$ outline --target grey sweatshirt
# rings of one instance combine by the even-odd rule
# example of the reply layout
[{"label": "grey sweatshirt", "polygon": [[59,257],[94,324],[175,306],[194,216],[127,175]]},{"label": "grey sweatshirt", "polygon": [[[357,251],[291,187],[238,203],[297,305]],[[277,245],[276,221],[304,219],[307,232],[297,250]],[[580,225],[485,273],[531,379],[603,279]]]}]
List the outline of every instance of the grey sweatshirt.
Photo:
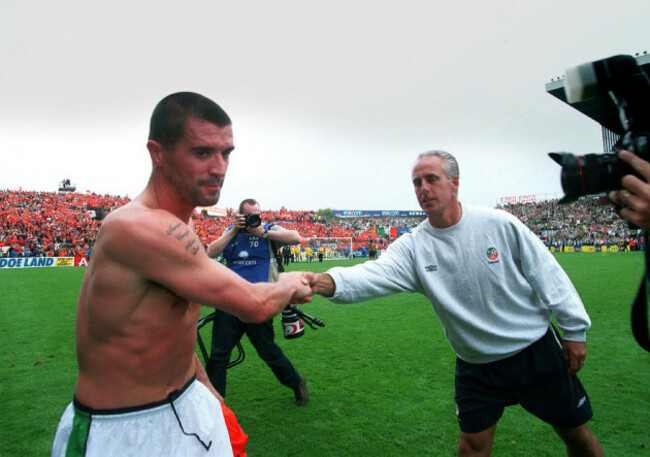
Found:
[{"label": "grey sweatshirt", "polygon": [[505,211],[463,205],[461,220],[454,226],[443,229],[434,228],[427,219],[409,234],[404,234],[394,242],[378,260],[349,267],[332,268],[328,272],[334,280],[336,288],[332,301],[336,303],[356,302],[400,292],[415,292],[424,294],[431,302],[453,349],[462,360],[473,363],[487,363],[513,355],[541,338],[548,329],[553,313],[565,340],[584,342],[591,323],[579,296],[567,275],[538,237],[516,218]]}]

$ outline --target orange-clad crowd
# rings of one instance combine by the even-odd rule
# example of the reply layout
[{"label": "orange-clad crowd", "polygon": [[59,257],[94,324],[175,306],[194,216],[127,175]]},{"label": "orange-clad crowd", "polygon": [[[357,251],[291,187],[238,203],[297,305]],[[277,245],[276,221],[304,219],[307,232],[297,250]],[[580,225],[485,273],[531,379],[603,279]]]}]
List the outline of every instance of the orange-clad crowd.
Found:
[{"label": "orange-clad crowd", "polygon": [[[96,217],[102,211],[106,214],[131,200],[127,197],[123,197],[90,193],[38,192],[15,190],[0,190],[0,255],[10,257],[71,256],[90,257],[96,234],[102,222]],[[413,219],[395,221],[376,219],[328,220],[312,211],[298,211],[282,209],[262,212],[262,218],[265,223],[277,223],[288,229],[296,229],[304,238],[321,237],[353,237],[353,250],[364,249],[371,240],[379,247],[388,245],[390,233],[380,233],[376,224],[399,223],[400,227],[414,227],[421,220]],[[226,217],[210,217],[206,213],[196,214],[193,219],[194,229],[206,246],[221,235],[226,228],[234,222],[233,209],[228,209]]]},{"label": "orange-clad crowd", "polygon": [[[37,192],[17,190],[0,190],[0,256],[12,257],[69,256],[90,257],[96,234],[101,222],[96,216],[110,211],[131,201],[128,197],[87,193]],[[628,226],[617,214],[615,209],[605,197],[586,197],[570,205],[559,205],[557,200],[505,205],[503,209],[514,214],[550,246],[616,244],[627,246],[645,241],[636,239],[636,231],[631,231]],[[264,211],[261,216],[264,223],[277,223],[288,229],[297,230],[303,238],[322,237],[353,238],[353,251],[366,252],[371,241],[377,250],[384,249],[393,239],[421,222],[421,218],[327,218],[310,211],[289,210],[283,207],[279,210]],[[234,222],[233,209],[228,209],[225,217],[211,217],[204,212],[193,217],[194,229],[206,246],[221,235],[226,228]]]},{"label": "orange-clad crowd", "polygon": [[104,208],[109,211],[126,203],[128,199],[107,195],[72,193],[38,192],[6,190],[0,192],[0,247],[5,256],[21,257],[60,256],[89,256],[100,222],[88,213],[94,208]]}]

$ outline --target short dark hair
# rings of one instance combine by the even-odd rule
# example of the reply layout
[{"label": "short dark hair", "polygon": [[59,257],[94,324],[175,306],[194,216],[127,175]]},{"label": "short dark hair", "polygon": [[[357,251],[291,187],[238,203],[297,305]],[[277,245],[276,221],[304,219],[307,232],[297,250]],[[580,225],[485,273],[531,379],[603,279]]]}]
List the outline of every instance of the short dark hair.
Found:
[{"label": "short dark hair", "polygon": [[259,205],[259,202],[257,200],[250,198],[246,199],[245,199],[240,203],[238,212],[240,213],[238,214],[243,214],[243,209],[244,205],[255,206],[255,205]]},{"label": "short dark hair", "polygon": [[150,124],[149,140],[154,140],[170,150],[185,134],[185,126],[188,119],[193,118],[209,122],[219,127],[224,127],[231,124],[231,120],[225,111],[217,104],[208,98],[196,93],[188,92],[178,92],[167,96],[158,103],[152,114]]}]

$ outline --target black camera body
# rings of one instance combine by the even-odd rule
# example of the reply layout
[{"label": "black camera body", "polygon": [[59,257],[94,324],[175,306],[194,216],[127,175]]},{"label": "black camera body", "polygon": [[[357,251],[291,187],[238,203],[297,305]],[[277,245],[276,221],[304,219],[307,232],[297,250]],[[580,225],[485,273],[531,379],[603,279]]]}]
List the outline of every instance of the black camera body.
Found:
[{"label": "black camera body", "polygon": [[[621,137],[615,148],[628,150],[650,162],[650,79],[632,56],[626,55],[618,55],[609,58],[578,66],[567,70],[564,85],[568,103],[572,104],[592,99],[601,98],[605,103],[598,104],[605,109],[617,110],[617,113],[602,113],[608,116],[615,114],[620,120],[620,125],[613,132]],[[638,175],[632,168],[618,158],[616,153],[587,154],[580,156],[565,152],[555,152],[548,155],[562,167],[561,182],[565,196],[559,203],[569,203],[584,195],[598,194],[621,188],[621,178],[628,174]],[[606,103],[608,98],[612,103]]]},{"label": "black camera body", "polygon": [[259,214],[249,213],[245,215],[244,214],[245,219],[245,223],[246,227],[255,228],[261,225],[261,217]]}]

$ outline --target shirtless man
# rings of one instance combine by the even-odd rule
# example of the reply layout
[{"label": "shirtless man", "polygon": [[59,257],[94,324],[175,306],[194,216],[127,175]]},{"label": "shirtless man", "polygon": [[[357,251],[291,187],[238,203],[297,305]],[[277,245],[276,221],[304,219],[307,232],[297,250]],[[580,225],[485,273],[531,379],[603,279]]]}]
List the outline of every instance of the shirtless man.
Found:
[{"label": "shirtless man", "polygon": [[277,283],[250,283],[206,255],[202,243],[192,229],[190,218],[195,207],[215,205],[219,198],[233,146],[231,122],[227,114],[211,100],[195,93],[177,93],[164,98],[153,112],[147,145],[153,165],[151,177],[144,191],[130,203],[114,211],[103,222],[80,292],[77,311],[76,338],[79,369],[74,398],[62,417],[53,446],[52,455],[233,456],[220,404],[194,351],[197,323],[202,305],[218,308],[248,322],[262,322],[281,312],[287,304],[309,301],[311,275],[298,273],[281,274]]}]

